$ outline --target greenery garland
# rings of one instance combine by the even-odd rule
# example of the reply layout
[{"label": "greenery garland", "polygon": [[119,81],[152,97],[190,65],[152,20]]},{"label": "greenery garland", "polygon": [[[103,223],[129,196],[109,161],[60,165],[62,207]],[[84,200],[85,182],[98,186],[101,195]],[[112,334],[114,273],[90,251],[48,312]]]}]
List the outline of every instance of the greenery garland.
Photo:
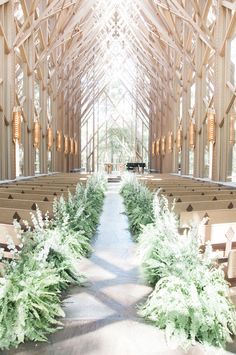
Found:
[{"label": "greenery garland", "polygon": [[[140,231],[138,238],[138,247],[141,267],[141,271],[145,278],[154,288],[144,305],[140,306],[140,315],[159,328],[165,329],[167,341],[181,346],[186,350],[197,341],[210,346],[225,347],[226,343],[232,341],[232,337],[236,332],[236,314],[234,306],[229,298],[229,288],[224,278],[224,274],[221,268],[217,268],[215,262],[212,258],[210,245],[203,256],[199,254],[198,236],[195,229],[191,230],[187,236],[180,235],[178,231],[178,222],[176,216],[168,206],[168,202],[164,196],[155,195],[152,202],[152,223],[146,225],[135,229]],[[125,180],[122,189],[129,218],[132,224],[133,218],[142,221],[142,216],[137,216],[137,211],[131,211],[136,204],[142,203],[144,186],[133,177]],[[132,203],[126,200],[131,196]]]},{"label": "greenery garland", "polygon": [[21,343],[27,340],[36,341],[45,341],[50,333],[62,326],[57,317],[63,317],[64,313],[61,307],[61,292],[67,289],[70,284],[80,284],[83,279],[75,266],[80,257],[87,254],[91,250],[90,240],[96,229],[103,203],[106,181],[101,175],[94,175],[89,178],[85,187],[78,183],[74,197],[70,193],[67,201],[62,197],[54,202],[54,219],[43,218],[39,209],[32,215],[33,231],[25,221],[27,232],[22,232],[21,228],[15,221],[15,225],[22,243],[20,252],[17,250],[12,241],[9,241],[9,248],[13,257],[13,261],[3,261],[4,265],[0,279],[0,349],[7,349],[12,346],[16,347]]}]

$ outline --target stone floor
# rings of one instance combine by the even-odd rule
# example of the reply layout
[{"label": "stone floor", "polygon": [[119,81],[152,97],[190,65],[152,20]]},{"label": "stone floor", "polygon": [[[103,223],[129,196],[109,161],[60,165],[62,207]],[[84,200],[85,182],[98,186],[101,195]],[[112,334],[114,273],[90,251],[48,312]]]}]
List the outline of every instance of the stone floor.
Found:
[{"label": "stone floor", "polygon": [[[37,344],[33,343],[28,343],[21,346],[16,350],[7,351],[0,353],[6,355],[14,354],[25,355],[33,354],[56,355],[182,355],[186,354],[183,350],[169,348],[165,341],[164,333],[154,327],[143,322],[137,315],[137,305],[150,293],[151,289],[145,285],[139,277],[138,264],[135,251],[135,245],[128,230],[128,222],[124,212],[121,198],[118,193],[120,184],[111,183],[108,189],[103,212],[94,245],[94,251],[90,259],[85,259],[80,262],[80,269],[88,279],[86,287],[70,289],[70,293],[64,301],[64,307],[66,314],[64,322],[64,329],[57,332],[49,338],[48,343]],[[195,346],[188,351],[187,355],[203,355],[230,354],[229,352],[225,352],[214,349],[204,349],[200,346]],[[230,350],[236,353],[236,349],[233,345]]]}]

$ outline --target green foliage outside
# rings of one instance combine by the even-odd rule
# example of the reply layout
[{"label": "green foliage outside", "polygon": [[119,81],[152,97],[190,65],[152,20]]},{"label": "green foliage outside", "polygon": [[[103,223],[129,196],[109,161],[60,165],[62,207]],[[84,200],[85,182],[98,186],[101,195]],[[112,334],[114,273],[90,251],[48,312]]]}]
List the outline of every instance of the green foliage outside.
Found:
[{"label": "green foliage outside", "polygon": [[[224,273],[217,265],[212,257],[210,245],[207,247],[204,255],[200,255],[197,232],[194,228],[185,236],[179,234],[177,216],[168,208],[168,202],[165,197],[156,195],[153,199],[153,222],[143,227],[138,239],[138,249],[142,274],[148,283],[154,287],[153,291],[139,310],[140,315],[159,328],[165,330],[167,341],[179,345],[186,350],[197,342],[212,346],[223,347],[232,340],[232,336],[236,333],[236,315],[235,308],[229,297],[229,288],[224,278]],[[132,206],[141,202],[140,198],[143,194],[143,185],[133,179],[133,187],[130,180],[125,182],[122,189],[126,191],[124,195],[126,207],[129,196],[129,190],[132,196]],[[137,217],[137,211],[132,215],[131,207],[128,212],[131,223],[134,216],[142,222],[142,216]]]},{"label": "green foliage outside", "polygon": [[98,175],[93,175],[87,182],[86,187],[78,184],[74,195],[69,194],[67,202],[62,197],[54,202],[54,220],[44,219],[39,209],[32,215],[33,231],[26,223],[27,231],[22,233],[19,225],[15,224],[22,244],[19,252],[10,240],[8,248],[13,256],[13,261],[3,261],[4,266],[0,280],[0,349],[7,349],[12,346],[16,347],[21,343],[27,340],[36,341],[46,341],[48,335],[62,326],[58,318],[65,316],[61,306],[61,293],[67,289],[70,284],[81,284],[83,278],[78,271],[78,259],[88,254],[91,249],[90,240],[94,233],[97,225],[102,207],[106,184],[104,178]]}]

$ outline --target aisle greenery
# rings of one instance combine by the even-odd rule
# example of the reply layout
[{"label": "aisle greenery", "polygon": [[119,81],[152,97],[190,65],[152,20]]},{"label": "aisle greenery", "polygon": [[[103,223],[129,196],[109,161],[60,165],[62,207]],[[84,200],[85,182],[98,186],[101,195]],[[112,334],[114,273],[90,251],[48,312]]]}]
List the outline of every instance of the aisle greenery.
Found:
[{"label": "aisle greenery", "polygon": [[9,240],[9,248],[13,256],[13,262],[4,261],[4,273],[0,279],[0,349],[6,349],[12,346],[17,347],[19,343],[29,340],[38,341],[45,341],[50,333],[62,326],[57,317],[65,316],[61,306],[61,292],[67,289],[70,284],[80,284],[83,279],[78,272],[78,259],[90,251],[90,240],[94,233],[97,225],[102,207],[106,183],[104,178],[99,175],[94,175],[89,178],[85,187],[78,184],[74,195],[69,194],[68,201],[62,197],[54,202],[54,219],[43,218],[39,209],[32,215],[33,231],[26,222],[27,232],[22,232],[19,225],[15,223],[21,243],[21,251],[17,250],[13,243]]},{"label": "aisle greenery", "polygon": [[123,181],[121,189],[121,195],[123,196],[127,214],[129,218],[130,228],[135,241],[137,240],[142,230],[142,227],[152,222],[153,220],[153,211],[152,207],[153,199],[153,195],[144,185],[140,184],[134,175],[128,174]]},{"label": "aisle greenery", "polygon": [[[140,306],[140,315],[159,328],[165,329],[167,340],[186,349],[197,341],[207,345],[222,347],[232,340],[232,335],[236,334],[236,315],[235,308],[229,298],[229,288],[224,279],[224,272],[215,266],[210,247],[207,247],[204,255],[200,255],[197,230],[193,229],[185,236],[180,235],[178,231],[178,222],[176,216],[168,206],[168,202],[164,196],[155,195],[151,207],[153,219],[151,223],[141,228],[141,232],[138,238],[138,249],[141,267],[141,271],[148,283],[155,288],[148,298],[144,305]],[[144,186],[133,176],[131,180],[125,180],[121,191],[124,197],[126,206],[131,206],[126,199],[132,197],[132,206],[140,202]],[[132,207],[127,211],[132,224]],[[137,216],[136,210],[133,215],[142,222],[142,216]]]}]

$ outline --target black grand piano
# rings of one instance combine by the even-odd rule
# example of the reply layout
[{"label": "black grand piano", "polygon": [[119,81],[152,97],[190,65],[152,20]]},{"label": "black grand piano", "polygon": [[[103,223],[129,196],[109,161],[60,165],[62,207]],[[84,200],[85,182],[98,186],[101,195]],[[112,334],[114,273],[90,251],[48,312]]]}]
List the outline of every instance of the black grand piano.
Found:
[{"label": "black grand piano", "polygon": [[128,162],[126,165],[126,169],[129,171],[137,172],[141,172],[143,173],[144,171],[145,166],[146,168],[146,163],[141,162],[139,163],[134,163]]}]

